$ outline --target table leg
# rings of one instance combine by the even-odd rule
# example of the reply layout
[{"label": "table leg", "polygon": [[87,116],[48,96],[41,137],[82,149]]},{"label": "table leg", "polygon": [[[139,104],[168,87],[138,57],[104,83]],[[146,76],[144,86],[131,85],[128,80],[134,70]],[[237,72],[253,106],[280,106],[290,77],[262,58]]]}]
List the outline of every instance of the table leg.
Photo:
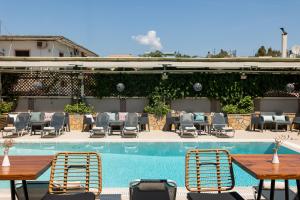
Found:
[{"label": "table leg", "polygon": [[14,180],[10,180],[10,184],[11,196],[11,200],[16,200],[16,194],[15,185],[15,181]]},{"label": "table leg", "polygon": [[28,193],[27,184],[26,180],[22,180],[22,183],[24,192],[25,200],[29,200]]},{"label": "table leg", "polygon": [[288,200],[289,200],[289,181],[287,180],[285,180],[285,199]]},{"label": "table leg", "polygon": [[260,200],[261,198],[263,184],[264,180],[260,180],[259,185],[257,197],[257,200]]},{"label": "table leg", "polygon": [[271,180],[271,184],[270,195],[270,200],[274,200],[274,196],[275,184],[275,180]]},{"label": "table leg", "polygon": [[297,194],[299,200],[300,198],[300,180],[296,180],[297,188]]}]

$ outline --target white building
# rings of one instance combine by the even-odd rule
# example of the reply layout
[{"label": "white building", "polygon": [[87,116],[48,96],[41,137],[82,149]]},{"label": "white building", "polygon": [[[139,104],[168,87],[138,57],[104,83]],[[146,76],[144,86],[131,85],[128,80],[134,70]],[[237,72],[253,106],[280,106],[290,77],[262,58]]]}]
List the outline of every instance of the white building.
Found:
[{"label": "white building", "polygon": [[90,50],[62,36],[41,36],[25,35],[27,36],[19,35],[0,35],[0,56],[33,57],[98,57],[98,55]]}]

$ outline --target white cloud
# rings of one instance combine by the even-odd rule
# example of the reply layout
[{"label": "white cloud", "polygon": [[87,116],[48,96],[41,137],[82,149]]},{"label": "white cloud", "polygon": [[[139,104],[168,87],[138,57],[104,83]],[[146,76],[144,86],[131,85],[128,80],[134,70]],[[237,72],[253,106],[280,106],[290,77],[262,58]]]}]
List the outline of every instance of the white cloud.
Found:
[{"label": "white cloud", "polygon": [[156,50],[161,50],[163,48],[159,37],[157,37],[156,31],[152,30],[151,31],[147,31],[149,32],[145,35],[142,35],[132,36],[132,40],[133,39],[138,42],[138,43],[143,45],[150,46],[151,49]]}]

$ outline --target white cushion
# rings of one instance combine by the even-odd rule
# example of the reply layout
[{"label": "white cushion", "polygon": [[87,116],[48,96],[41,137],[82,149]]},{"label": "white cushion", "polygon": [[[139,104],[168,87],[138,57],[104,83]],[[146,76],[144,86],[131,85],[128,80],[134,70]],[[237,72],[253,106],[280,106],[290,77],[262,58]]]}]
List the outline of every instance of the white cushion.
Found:
[{"label": "white cushion", "polygon": [[104,127],[93,127],[92,130],[104,130]]},{"label": "white cushion", "polygon": [[278,115],[274,116],[274,121],[284,122],[285,120],[285,116],[283,115],[279,115],[277,116]]},{"label": "white cushion", "polygon": [[94,120],[92,115],[90,114],[86,114],[85,117],[91,119],[91,122],[94,123]]},{"label": "white cushion", "polygon": [[8,114],[9,119],[10,118],[13,118],[14,122],[15,122],[18,114],[10,114],[12,113]]},{"label": "white cushion", "polygon": [[192,127],[184,127],[185,130],[196,130],[196,127],[190,126]]},{"label": "white cushion", "polygon": [[4,131],[12,131],[17,129],[14,127],[4,127]]},{"label": "white cushion", "polygon": [[137,130],[137,127],[124,127],[125,130]]},{"label": "white cushion", "polygon": [[55,130],[55,128],[53,127],[44,127],[43,130],[48,131]]},{"label": "white cushion", "polygon": [[272,122],[273,121],[273,117],[269,115],[264,115],[266,116],[262,116],[265,122]]},{"label": "white cushion", "polygon": [[[77,189],[82,187],[80,181],[68,181],[67,184],[67,188],[72,189]],[[63,187],[64,184],[63,181],[55,181],[53,182],[55,186],[56,187],[60,188]]]}]

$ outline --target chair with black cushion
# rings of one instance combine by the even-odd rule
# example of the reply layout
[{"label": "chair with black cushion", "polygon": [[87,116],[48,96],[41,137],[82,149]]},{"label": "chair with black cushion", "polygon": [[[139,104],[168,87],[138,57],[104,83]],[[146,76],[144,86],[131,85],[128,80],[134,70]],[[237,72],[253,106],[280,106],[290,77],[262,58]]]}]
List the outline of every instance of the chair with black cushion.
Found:
[{"label": "chair with black cushion", "polygon": [[140,130],[146,130],[147,127],[145,126],[148,126],[148,131],[150,131],[150,125],[149,120],[148,113],[142,113],[140,117],[139,116],[139,120]]},{"label": "chair with black cushion", "polygon": [[129,189],[130,193],[130,200],[175,200],[176,196],[177,186],[175,182],[170,180],[152,180],[142,179],[140,180],[136,180],[130,183]]},{"label": "chair with black cushion", "polygon": [[85,193],[72,194],[66,195],[50,194],[48,194],[41,199],[43,200],[95,200],[96,197],[94,193],[90,192],[87,192]]},{"label": "chair with black cushion", "polygon": [[255,128],[258,127],[259,123],[259,116],[257,114],[253,113],[251,115],[250,130],[256,131],[255,130]]},{"label": "chair with black cushion", "polygon": [[231,157],[228,151],[224,150],[206,150],[194,149],[187,152],[185,159],[185,184],[186,188],[189,192],[187,195],[188,200],[244,200],[237,192],[229,192],[234,188],[235,182],[233,169],[232,164]]}]

